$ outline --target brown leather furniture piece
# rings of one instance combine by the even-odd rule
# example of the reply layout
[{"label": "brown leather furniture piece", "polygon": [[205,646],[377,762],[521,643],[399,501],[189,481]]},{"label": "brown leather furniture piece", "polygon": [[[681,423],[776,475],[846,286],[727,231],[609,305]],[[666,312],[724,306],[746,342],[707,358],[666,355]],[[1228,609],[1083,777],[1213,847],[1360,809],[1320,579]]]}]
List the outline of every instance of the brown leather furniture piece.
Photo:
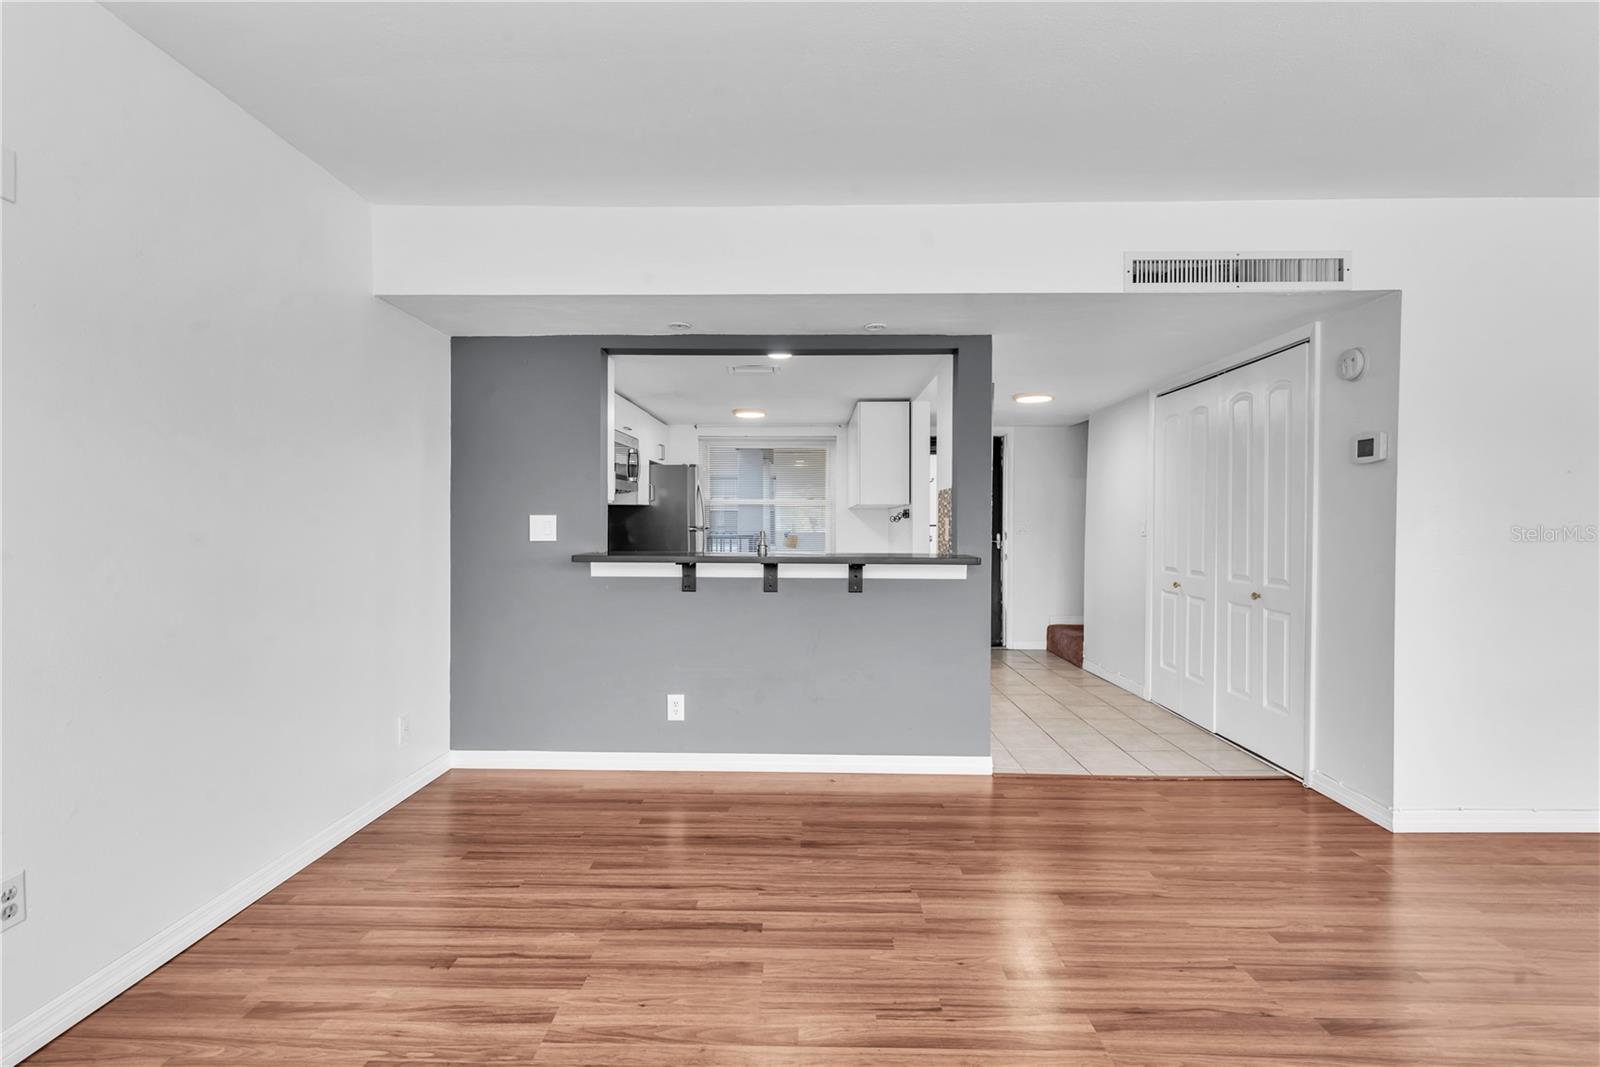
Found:
[{"label": "brown leather furniture piece", "polygon": [[1049,652],[1081,668],[1083,660],[1084,627],[1080,624],[1053,624],[1047,626],[1046,647]]}]

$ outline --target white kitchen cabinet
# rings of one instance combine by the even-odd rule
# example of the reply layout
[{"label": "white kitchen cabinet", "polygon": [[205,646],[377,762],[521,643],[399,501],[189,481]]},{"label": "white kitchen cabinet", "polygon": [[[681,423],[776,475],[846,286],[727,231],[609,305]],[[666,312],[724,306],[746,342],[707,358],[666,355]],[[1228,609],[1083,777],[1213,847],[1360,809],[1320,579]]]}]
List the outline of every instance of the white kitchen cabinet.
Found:
[{"label": "white kitchen cabinet", "polygon": [[620,394],[614,394],[614,425],[616,430],[634,436],[639,441],[639,481],[637,494],[618,494],[615,503],[646,505],[651,501],[650,478],[650,462],[664,462],[667,434],[667,426]]},{"label": "white kitchen cabinet", "polygon": [[847,503],[850,508],[904,508],[910,505],[910,401],[858,401],[847,427],[848,456]]}]

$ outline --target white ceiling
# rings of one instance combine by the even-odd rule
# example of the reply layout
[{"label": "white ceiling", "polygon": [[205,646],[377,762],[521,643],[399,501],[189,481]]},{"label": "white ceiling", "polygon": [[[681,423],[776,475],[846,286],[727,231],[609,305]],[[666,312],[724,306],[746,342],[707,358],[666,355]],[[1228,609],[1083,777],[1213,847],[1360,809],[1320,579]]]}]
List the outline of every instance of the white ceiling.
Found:
[{"label": "white ceiling", "polygon": [[[391,296],[384,299],[450,336],[509,336],[578,334],[665,335],[670,321],[689,321],[697,333],[771,336],[860,332],[866,322],[882,322],[899,334],[993,334],[996,425],[1072,424],[1111,403],[1305,324],[1334,309],[1373,299],[1378,293],[1345,291],[1289,294],[1084,294],[668,296]],[[1054,404],[1022,406],[1011,402],[1014,393],[1032,391],[1054,393]]]},{"label": "white ceiling", "polygon": [[110,3],[120,18],[216,87],[373,203],[710,205],[1593,195],[1600,180],[1596,5],[1516,3],[966,4],[634,4],[270,3]]},{"label": "white ceiling", "polygon": [[[839,425],[847,422],[857,399],[914,399],[939,373],[939,355],[797,355],[783,362],[770,361],[761,355],[733,356],[725,355],[634,354],[614,356],[615,389],[668,424],[735,425],[731,411],[740,406],[767,410],[768,417],[753,426]],[[758,376],[728,373],[729,365],[775,365],[776,373]]]}]

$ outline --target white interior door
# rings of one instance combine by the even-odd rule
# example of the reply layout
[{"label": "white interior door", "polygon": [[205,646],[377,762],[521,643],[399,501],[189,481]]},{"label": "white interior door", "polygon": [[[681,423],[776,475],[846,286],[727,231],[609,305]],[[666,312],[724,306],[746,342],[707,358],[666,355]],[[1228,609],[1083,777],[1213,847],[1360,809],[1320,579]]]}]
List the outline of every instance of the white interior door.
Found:
[{"label": "white interior door", "polygon": [[1216,435],[1214,407],[1215,390],[1204,385],[1159,397],[1156,404],[1156,468],[1153,525],[1156,534],[1153,586],[1154,653],[1152,665],[1152,700],[1209,729],[1214,729],[1216,467],[1213,454]]},{"label": "white interior door", "polygon": [[1297,774],[1303,774],[1306,733],[1306,507],[1309,475],[1307,408],[1308,343],[1230,372],[1207,384],[1221,386],[1217,594],[1218,607],[1216,713],[1215,731]]}]

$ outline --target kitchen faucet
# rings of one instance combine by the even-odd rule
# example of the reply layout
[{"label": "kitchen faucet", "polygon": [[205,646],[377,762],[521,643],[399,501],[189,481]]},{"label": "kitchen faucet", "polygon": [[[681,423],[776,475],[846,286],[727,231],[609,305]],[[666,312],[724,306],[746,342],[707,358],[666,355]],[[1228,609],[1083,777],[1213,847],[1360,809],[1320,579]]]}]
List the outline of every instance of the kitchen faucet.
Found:
[{"label": "kitchen faucet", "polygon": [[763,528],[758,534],[756,545],[756,553],[758,557],[764,557],[768,555],[768,544],[766,532]]}]

